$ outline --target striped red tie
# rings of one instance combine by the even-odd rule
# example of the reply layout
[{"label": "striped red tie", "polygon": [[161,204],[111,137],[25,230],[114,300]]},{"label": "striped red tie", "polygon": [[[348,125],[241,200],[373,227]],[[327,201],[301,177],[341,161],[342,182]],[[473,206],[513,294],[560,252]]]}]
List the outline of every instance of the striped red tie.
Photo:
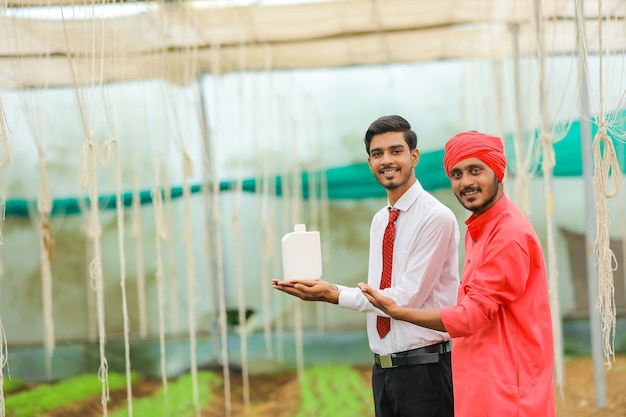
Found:
[{"label": "striped red tie", "polygon": [[[391,284],[392,271],[393,253],[395,233],[395,222],[399,214],[399,210],[389,208],[389,221],[384,233],[382,249],[382,255],[383,265],[380,285],[380,289],[388,288]],[[390,330],[390,318],[378,316],[377,319],[377,329],[380,337],[384,338]]]}]

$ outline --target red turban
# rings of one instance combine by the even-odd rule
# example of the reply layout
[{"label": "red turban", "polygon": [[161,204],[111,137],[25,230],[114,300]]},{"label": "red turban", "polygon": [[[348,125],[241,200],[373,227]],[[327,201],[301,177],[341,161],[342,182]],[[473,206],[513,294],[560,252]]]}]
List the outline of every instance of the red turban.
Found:
[{"label": "red turban", "polygon": [[472,131],[460,133],[450,139],[445,145],[444,160],[444,167],[446,175],[450,176],[450,171],[452,167],[461,161],[472,157],[476,157],[480,159],[494,171],[501,183],[505,174],[506,162],[502,140],[498,137]]}]

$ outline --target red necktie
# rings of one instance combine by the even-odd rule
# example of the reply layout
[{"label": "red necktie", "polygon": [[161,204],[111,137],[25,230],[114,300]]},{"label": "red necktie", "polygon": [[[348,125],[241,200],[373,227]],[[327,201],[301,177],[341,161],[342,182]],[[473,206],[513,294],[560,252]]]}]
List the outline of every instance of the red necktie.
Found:
[{"label": "red necktie", "polygon": [[[393,252],[395,233],[395,222],[399,214],[399,210],[389,208],[389,221],[384,233],[382,249],[382,255],[383,265],[380,285],[380,289],[388,288],[391,284],[392,270]],[[390,330],[390,318],[388,317],[377,316],[377,329],[380,337],[384,338]]]}]

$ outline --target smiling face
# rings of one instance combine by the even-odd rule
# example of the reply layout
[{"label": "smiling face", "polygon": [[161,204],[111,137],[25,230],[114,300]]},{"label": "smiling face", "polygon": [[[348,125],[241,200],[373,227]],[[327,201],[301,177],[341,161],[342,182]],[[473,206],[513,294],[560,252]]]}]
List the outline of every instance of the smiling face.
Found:
[{"label": "smiling face", "polygon": [[476,157],[472,157],[461,161],[451,168],[449,174],[452,188],[459,202],[467,209],[471,211],[477,216],[483,213],[497,202],[503,194],[503,188],[494,171],[480,159]]},{"label": "smiling face", "polygon": [[385,187],[391,204],[393,205],[402,194],[415,183],[416,179],[414,169],[419,159],[419,151],[416,149],[410,150],[402,132],[389,132],[373,136],[370,145],[370,154],[368,161],[371,170],[380,184]]}]

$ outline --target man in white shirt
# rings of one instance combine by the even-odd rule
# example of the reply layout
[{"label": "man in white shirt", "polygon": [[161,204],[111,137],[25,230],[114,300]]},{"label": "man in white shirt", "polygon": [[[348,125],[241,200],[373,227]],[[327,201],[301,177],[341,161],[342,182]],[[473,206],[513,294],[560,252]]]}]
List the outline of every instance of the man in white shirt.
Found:
[{"label": "man in white shirt", "polygon": [[[375,214],[371,222],[368,283],[400,305],[413,308],[438,308],[455,305],[459,283],[458,270],[458,251],[459,233],[457,221],[452,211],[423,189],[415,174],[415,167],[418,162],[417,136],[407,120],[399,116],[382,116],[370,125],[364,139],[370,168],[379,183],[387,190],[388,204]],[[451,369],[450,337],[447,333],[428,329],[405,322],[393,320],[372,305],[358,287],[351,288],[322,281],[273,281],[274,288],[307,301],[321,301],[337,304],[344,308],[368,313],[367,326],[369,344],[374,356],[372,383],[376,417],[453,417],[453,395]],[[391,241],[392,249],[383,240]],[[392,283],[385,283],[389,276]]]}]

